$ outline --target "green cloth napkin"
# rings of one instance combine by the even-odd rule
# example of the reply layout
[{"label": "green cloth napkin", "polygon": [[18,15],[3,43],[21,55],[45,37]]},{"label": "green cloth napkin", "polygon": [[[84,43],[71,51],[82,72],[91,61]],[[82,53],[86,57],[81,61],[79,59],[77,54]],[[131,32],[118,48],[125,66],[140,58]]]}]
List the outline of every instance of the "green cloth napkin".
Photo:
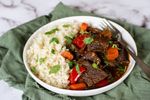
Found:
[{"label": "green cloth napkin", "polygon": [[[82,12],[75,9],[73,9],[60,3],[56,7],[51,14],[47,15],[37,18],[34,20],[19,26],[15,28],[10,30],[0,37],[0,79],[2,79],[9,83],[9,85],[14,87],[23,91],[24,93],[22,97],[23,100],[63,100],[61,99],[68,100],[150,100],[150,81],[140,69],[137,64],[134,69],[125,81],[123,82],[118,86],[107,92],[93,96],[85,97],[71,97],[64,95],[58,94],[45,89],[38,84],[30,77],[25,68],[23,61],[22,55],[24,46],[29,37],[33,34],[33,32],[42,26],[50,22],[51,21],[61,18],[71,16],[83,15],[87,15],[96,16],[94,15],[86,12]],[[121,25],[129,31],[133,37],[136,42],[138,49],[138,53],[142,60],[146,62],[148,64],[150,64],[150,30],[146,29],[133,25],[123,22],[112,20]]]}]

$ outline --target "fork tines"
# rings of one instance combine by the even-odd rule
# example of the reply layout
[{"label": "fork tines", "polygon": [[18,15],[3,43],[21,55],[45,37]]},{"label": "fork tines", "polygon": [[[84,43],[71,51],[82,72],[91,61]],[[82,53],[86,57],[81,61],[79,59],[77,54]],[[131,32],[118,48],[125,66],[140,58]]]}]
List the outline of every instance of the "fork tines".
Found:
[{"label": "fork tines", "polygon": [[115,28],[115,27],[109,20],[105,19],[104,18],[102,24],[103,26],[102,27],[103,29],[107,27],[108,28],[112,31],[115,32],[119,33],[119,30]]}]

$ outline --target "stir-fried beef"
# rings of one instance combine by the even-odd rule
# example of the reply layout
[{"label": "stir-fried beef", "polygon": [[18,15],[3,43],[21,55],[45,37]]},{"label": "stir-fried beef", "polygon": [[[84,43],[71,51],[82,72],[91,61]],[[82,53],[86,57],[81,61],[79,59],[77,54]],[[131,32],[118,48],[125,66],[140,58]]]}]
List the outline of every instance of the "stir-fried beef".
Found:
[{"label": "stir-fried beef", "polygon": [[[79,83],[84,83],[87,87],[85,88],[84,86],[84,89],[95,88],[105,86],[119,79],[124,73],[129,63],[128,57],[128,53],[127,52],[123,47],[117,40],[116,38],[113,38],[113,34],[111,32],[108,28],[104,29],[103,31],[97,28],[95,28],[88,26],[84,23],[83,22],[82,30],[80,30],[73,40],[72,44],[70,44],[67,46],[66,46],[73,55],[74,56],[73,61],[74,62],[76,62],[72,64],[74,65],[70,64],[73,66],[73,70],[71,74],[69,79],[71,80],[70,84],[73,85],[71,84],[77,83],[76,86]],[[86,28],[87,26],[87,30]]]}]

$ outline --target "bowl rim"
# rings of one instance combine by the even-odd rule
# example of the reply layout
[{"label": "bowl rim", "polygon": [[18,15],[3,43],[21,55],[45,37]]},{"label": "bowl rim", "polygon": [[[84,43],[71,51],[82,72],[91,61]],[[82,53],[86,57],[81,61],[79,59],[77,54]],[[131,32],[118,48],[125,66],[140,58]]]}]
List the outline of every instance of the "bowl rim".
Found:
[{"label": "bowl rim", "polygon": [[[63,89],[56,87],[50,85],[46,83],[41,80],[36,76],[32,73],[27,63],[26,52],[29,45],[33,39],[37,34],[38,36],[38,30],[39,32],[42,28],[52,25],[52,23],[55,23],[64,20],[70,19],[74,20],[73,19],[77,20],[79,18],[96,19],[105,19],[105,18],[90,16],[70,16],[72,17],[67,17],[55,20],[42,26],[38,29],[30,36],[25,45],[23,51],[23,61],[25,65],[27,71],[32,78],[38,83],[45,88],[51,91],[61,94],[72,96],[90,96],[102,93],[112,89],[113,88],[117,86],[121,83],[126,79],[133,69],[135,64],[135,61],[133,60],[132,59],[133,63],[131,66],[131,67],[128,72],[126,71],[122,77],[116,81],[106,86],[99,88],[87,90],[71,90]],[[111,22],[116,28],[116,26],[120,28],[122,29],[120,30],[124,30],[124,32],[128,33],[128,34],[130,37],[133,43],[133,49],[136,55],[137,55],[137,49],[136,44],[134,40],[127,30],[126,30],[121,26],[118,24],[114,22],[109,20],[109,22]],[[130,56],[131,59],[130,60],[133,58]],[[130,62],[131,64],[131,61]]]}]

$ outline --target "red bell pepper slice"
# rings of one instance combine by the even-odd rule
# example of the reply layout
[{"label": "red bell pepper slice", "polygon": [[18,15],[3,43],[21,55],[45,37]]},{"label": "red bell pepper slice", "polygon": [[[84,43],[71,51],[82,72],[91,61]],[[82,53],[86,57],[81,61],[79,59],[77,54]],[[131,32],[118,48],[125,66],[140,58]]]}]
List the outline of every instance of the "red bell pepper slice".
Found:
[{"label": "red bell pepper slice", "polygon": [[73,41],[73,45],[74,44],[79,48],[81,48],[85,46],[84,39],[88,37],[90,37],[86,34],[82,34],[84,35],[80,35],[76,37]]},{"label": "red bell pepper slice", "polygon": [[69,81],[70,79],[70,84],[72,84],[76,83],[76,82],[81,75],[82,73],[86,71],[86,68],[82,66],[79,67],[80,71],[80,74],[78,73],[75,67],[73,68],[70,74]]},{"label": "red bell pepper slice", "polygon": [[105,80],[102,80],[96,84],[96,87],[102,87],[108,85],[109,83],[108,79],[103,79]]}]

